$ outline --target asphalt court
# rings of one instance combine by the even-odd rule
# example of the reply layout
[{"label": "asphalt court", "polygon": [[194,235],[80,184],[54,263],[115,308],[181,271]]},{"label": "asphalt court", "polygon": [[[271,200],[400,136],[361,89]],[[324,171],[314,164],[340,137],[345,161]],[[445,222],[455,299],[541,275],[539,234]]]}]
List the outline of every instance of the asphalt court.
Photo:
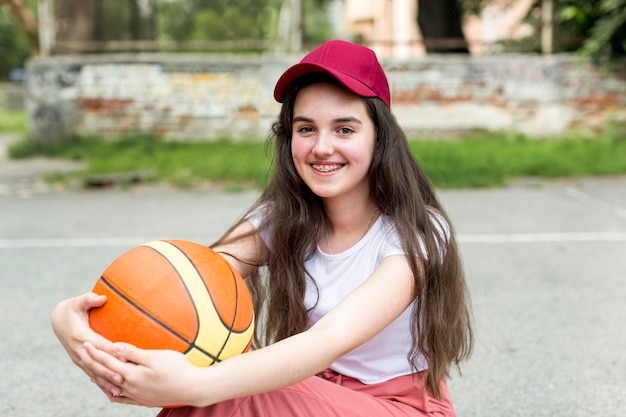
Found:
[{"label": "asphalt court", "polygon": [[[626,176],[545,181],[527,180],[516,182],[505,188],[481,190],[439,190],[439,195],[456,228],[472,298],[476,341],[474,355],[463,367],[462,378],[454,373],[449,383],[458,416],[626,416],[626,333],[624,329],[626,310]],[[117,256],[134,245],[153,239],[179,238],[211,243],[256,199],[256,192],[222,193],[213,190],[173,191],[164,187],[138,187],[125,190],[62,192],[34,187],[28,193],[23,186],[17,193],[6,187],[0,197],[0,310],[1,351],[0,414],[26,416],[153,416],[157,410],[113,405],[69,361],[49,327],[49,313],[58,300],[89,290],[100,272]]]}]

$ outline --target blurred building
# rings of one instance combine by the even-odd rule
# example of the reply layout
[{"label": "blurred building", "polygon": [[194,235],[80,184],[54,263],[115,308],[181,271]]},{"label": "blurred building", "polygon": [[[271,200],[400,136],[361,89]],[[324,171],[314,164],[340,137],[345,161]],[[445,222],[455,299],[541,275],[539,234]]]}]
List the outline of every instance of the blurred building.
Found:
[{"label": "blurred building", "polygon": [[463,24],[464,32],[472,53],[476,55],[498,52],[500,43],[509,40],[520,40],[526,37],[533,35],[533,29],[531,25],[524,22],[525,18],[531,10],[535,0],[493,0],[486,5],[479,15],[465,15]]},{"label": "blurred building", "polygon": [[420,7],[420,0],[343,0],[346,31],[374,49],[379,56],[386,58],[404,58],[425,56],[428,52],[468,52],[474,55],[484,54],[497,50],[498,43],[510,39],[519,39],[532,35],[532,28],[523,22],[535,0],[493,0],[487,4],[479,15],[465,14],[461,11],[458,0],[421,0],[425,3]]},{"label": "blurred building", "polygon": [[405,58],[425,55],[426,51],[417,23],[417,0],[345,0],[344,13],[347,31],[356,36],[364,43],[370,46],[381,57]]}]

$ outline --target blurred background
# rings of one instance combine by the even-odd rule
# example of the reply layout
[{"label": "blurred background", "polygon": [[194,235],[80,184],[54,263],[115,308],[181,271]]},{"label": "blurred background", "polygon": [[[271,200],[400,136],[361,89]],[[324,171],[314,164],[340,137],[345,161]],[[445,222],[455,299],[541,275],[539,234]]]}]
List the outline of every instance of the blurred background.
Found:
[{"label": "blurred background", "polygon": [[533,135],[552,135],[580,129],[602,130],[609,123],[625,121],[625,90],[626,0],[220,0],[144,0],[120,1],[78,0],[0,0],[0,108],[25,109],[28,134],[35,139],[56,139],[72,135],[146,133],[169,138],[194,139],[264,137],[278,109],[272,98],[273,84],[282,71],[319,43],[335,37],[362,43],[376,50],[390,79],[396,116],[410,135],[465,133],[477,130],[517,131]]},{"label": "blurred background", "polygon": [[[156,181],[187,188],[200,184],[226,182],[235,188],[263,187],[270,163],[261,146],[280,108],[273,98],[274,84],[283,71],[324,40],[339,38],[361,43],[375,50],[387,74],[392,94],[392,110],[410,140],[410,146],[438,188],[498,187],[517,177],[561,177],[626,174],[626,0],[106,0],[0,0],[0,154],[12,160],[46,156],[80,163],[66,166],[75,173],[55,172],[46,174],[46,183],[67,189],[68,184],[96,186]],[[12,188],[6,168],[1,182]]]},{"label": "blurred background", "polygon": [[621,0],[238,0],[234,1],[184,0],[136,0],[132,1],[66,0],[2,0],[0,23],[2,65],[0,72],[6,78],[12,67],[21,67],[26,57],[34,54],[53,55],[76,53],[100,53],[122,51],[163,51],[174,52],[197,51],[262,52],[290,51],[298,52],[332,38],[347,38],[364,43],[376,50],[381,57],[418,57],[430,52],[446,53],[453,52],[477,55],[499,52],[540,52],[547,54],[584,49],[588,56],[624,56],[625,2]]}]

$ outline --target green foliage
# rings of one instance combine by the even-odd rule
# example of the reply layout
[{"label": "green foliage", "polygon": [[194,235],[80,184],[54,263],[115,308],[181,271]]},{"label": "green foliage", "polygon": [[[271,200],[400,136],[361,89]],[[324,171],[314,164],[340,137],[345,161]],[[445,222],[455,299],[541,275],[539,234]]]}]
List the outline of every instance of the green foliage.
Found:
[{"label": "green foliage", "polygon": [[333,30],[327,14],[327,1],[323,0],[311,0],[310,2],[304,1],[304,38],[303,40],[305,44],[310,44],[315,46],[333,37]]},{"label": "green foliage", "polygon": [[560,3],[561,36],[585,39],[582,47],[578,50],[581,55],[586,57],[611,59],[626,56],[626,0],[565,0]]},{"label": "green foliage", "polygon": [[258,14],[247,13],[243,14],[236,6],[230,6],[225,8],[223,12],[210,9],[199,10],[195,15],[194,30],[191,35],[192,40],[201,40],[205,39],[216,40],[257,39],[261,39],[265,38],[266,32],[269,28],[263,25],[258,22]]},{"label": "green foliage", "polygon": [[158,6],[158,27],[160,28],[159,37],[164,40],[182,41],[190,39],[192,31],[194,27],[194,15],[190,3],[186,1],[161,1]]},{"label": "green foliage", "polygon": [[[512,178],[532,176],[550,178],[595,175],[626,174],[626,154],[625,125],[617,122],[608,127],[602,137],[592,138],[580,136],[544,139],[529,138],[520,134],[478,134],[456,140],[410,140],[410,147],[437,188],[466,188],[502,186]],[[62,142],[48,143],[17,142],[10,147],[9,154],[13,158],[37,155],[87,161],[85,172],[69,174],[85,183],[96,177],[113,177],[118,174],[141,172],[143,180],[166,182],[183,188],[205,183],[219,184],[230,189],[261,187],[265,184],[270,164],[263,141],[253,140],[238,142],[223,140],[212,142],[175,142],[144,135],[134,135],[114,140],[106,140],[94,138],[70,138]],[[72,181],[66,177],[56,176],[57,181]]]},{"label": "green foliage", "polygon": [[2,7],[0,7],[0,80],[6,80],[11,69],[17,67],[22,67],[27,58],[30,56],[30,46],[27,38],[5,13]]},{"label": "green foliage", "polygon": [[591,30],[591,36],[585,43],[581,51],[584,56],[601,57],[611,58],[617,55],[626,56],[626,0],[604,0],[600,6],[602,14],[594,26]]},{"label": "green foliage", "polygon": [[169,0],[158,2],[160,35],[161,39],[180,41],[203,40],[247,40],[266,39],[276,31],[275,27],[277,23],[278,10],[273,0],[204,1]]},{"label": "green foliage", "polygon": [[[626,0],[555,0],[557,42],[555,46],[558,51],[577,51],[584,57],[613,59],[626,56]],[[519,41],[504,42],[505,49],[510,52],[539,52],[539,32],[541,28],[541,14],[531,12],[542,6],[542,0],[535,0],[532,10],[526,18],[526,22],[535,28],[536,36]],[[465,13],[479,15],[484,7],[490,0],[459,0]],[[501,0],[510,4],[515,0]]]},{"label": "green foliage", "polygon": [[[185,41],[222,40],[267,40],[276,39],[278,32],[279,16],[283,0],[257,0],[217,1],[197,0],[193,1],[177,0],[161,0],[158,4],[158,15],[160,32],[159,37],[164,40]],[[334,36],[327,13],[328,0],[309,0],[303,2],[304,34],[304,43],[316,45]]]}]

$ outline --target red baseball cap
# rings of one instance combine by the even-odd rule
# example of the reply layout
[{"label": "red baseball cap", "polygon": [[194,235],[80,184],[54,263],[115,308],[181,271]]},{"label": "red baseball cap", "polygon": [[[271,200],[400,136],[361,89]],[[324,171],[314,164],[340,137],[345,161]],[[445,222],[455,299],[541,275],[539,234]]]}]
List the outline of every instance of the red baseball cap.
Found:
[{"label": "red baseball cap", "polygon": [[385,74],[374,52],[370,49],[364,46],[340,40],[331,40],[324,43],[314,49],[303,58],[300,62],[287,69],[279,79],[274,89],[274,97],[278,102],[282,103],[284,99],[284,94],[288,86],[298,78],[304,75],[314,73],[327,73],[335,78],[350,91],[362,97],[378,97],[389,107],[391,102],[388,82]]}]

